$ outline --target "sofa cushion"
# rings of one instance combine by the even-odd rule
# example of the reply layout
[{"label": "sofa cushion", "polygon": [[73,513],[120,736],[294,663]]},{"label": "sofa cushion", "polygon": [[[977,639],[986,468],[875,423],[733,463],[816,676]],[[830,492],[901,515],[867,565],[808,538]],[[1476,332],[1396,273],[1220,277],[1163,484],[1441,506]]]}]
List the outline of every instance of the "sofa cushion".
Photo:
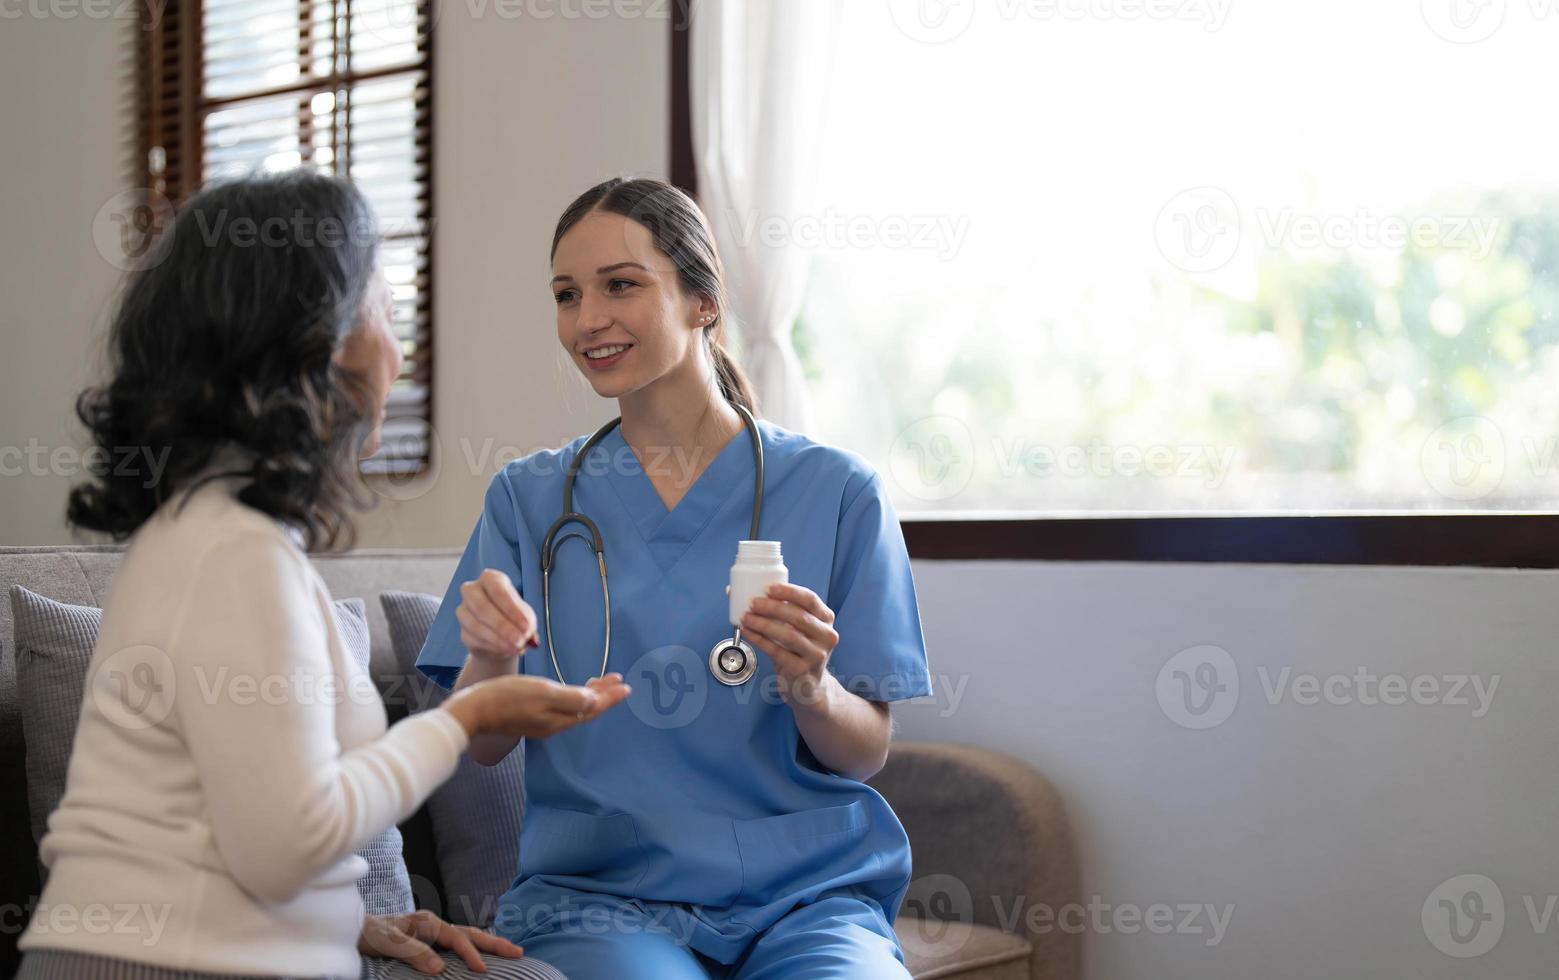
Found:
[{"label": "sofa cushion", "polygon": [[893,926],[904,952],[906,966],[915,980],[976,980],[1026,980],[1029,976],[1029,960],[1034,949],[1027,940],[992,927],[959,921],[941,922],[902,912]]},{"label": "sofa cushion", "polygon": [[[403,856],[403,840],[399,827],[393,826],[368,841],[357,853],[369,863],[369,871],[357,883],[367,915],[395,915],[409,913],[415,908],[410,880]],[[370,635],[365,602],[359,598],[337,600],[333,603],[344,645],[359,667],[366,673],[370,672]]]},{"label": "sofa cushion", "polygon": [[99,628],[101,612],[98,608],[56,602],[15,585],[10,591],[18,688],[25,739],[30,824],[34,842],[42,840],[48,817],[61,800],[89,663]]},{"label": "sofa cushion", "polygon": [[[26,770],[32,834],[35,843],[43,840],[48,817],[64,795],[68,766],[85,684],[101,620],[99,608],[58,602],[16,585],[10,591],[17,678],[26,750]],[[370,914],[399,914],[413,910],[410,882],[401,855],[401,835],[394,826],[372,840],[358,853],[370,864],[370,872],[357,882],[366,907]],[[366,671],[369,660],[369,634],[364,601],[359,598],[334,602],[339,629],[346,649]]]},{"label": "sofa cushion", "polygon": [[[521,744],[496,766],[484,766],[462,754],[455,775],[429,797],[426,804],[431,819],[436,853],[447,902],[444,917],[454,923],[487,928],[496,916],[498,898],[509,889],[518,871],[520,829],[524,805],[524,752]],[[446,693],[416,670],[415,663],[441,601],[433,595],[389,590],[380,595],[399,672],[385,692],[386,701],[403,703],[410,713],[440,705]]]}]

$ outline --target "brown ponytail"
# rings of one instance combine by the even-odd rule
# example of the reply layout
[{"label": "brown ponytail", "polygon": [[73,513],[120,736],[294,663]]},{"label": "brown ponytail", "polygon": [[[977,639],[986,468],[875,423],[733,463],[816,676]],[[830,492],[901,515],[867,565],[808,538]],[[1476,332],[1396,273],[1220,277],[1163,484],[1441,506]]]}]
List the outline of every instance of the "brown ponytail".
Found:
[{"label": "brown ponytail", "polygon": [[758,416],[757,401],[749,380],[723,345],[723,326],[729,307],[722,266],[708,222],[694,200],[679,189],[660,180],[613,178],[587,190],[566,209],[556,226],[551,253],[554,257],[563,236],[588,214],[599,211],[622,215],[644,226],[651,234],[658,250],[676,264],[680,284],[688,294],[705,297],[715,302],[718,318],[704,330],[706,345],[714,365],[721,393],[728,401]]},{"label": "brown ponytail", "polygon": [[718,320],[704,331],[722,394],[729,403],[745,408],[757,418],[759,414],[755,394],[744,372],[725,348],[720,337],[720,321]]}]

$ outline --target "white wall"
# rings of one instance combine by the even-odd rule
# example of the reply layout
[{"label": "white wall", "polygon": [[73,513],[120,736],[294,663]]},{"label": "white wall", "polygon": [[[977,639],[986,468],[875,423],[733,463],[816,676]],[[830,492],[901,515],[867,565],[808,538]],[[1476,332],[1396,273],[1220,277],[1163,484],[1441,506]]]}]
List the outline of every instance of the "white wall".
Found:
[{"label": "white wall", "polygon": [[[73,396],[91,378],[90,340],[101,326],[119,274],[94,247],[93,228],[98,209],[124,189],[128,164],[126,107],[131,91],[126,44],[134,25],[122,18],[85,16],[78,6],[72,18],[23,16],[0,20],[0,149],[0,423],[0,544],[29,544],[67,541],[63,517],[70,453],[84,447],[72,413]],[[23,5],[6,4],[7,11],[27,10]]]},{"label": "white wall", "polygon": [[626,174],[665,176],[668,160],[669,25],[663,18],[501,17],[504,9],[576,9],[580,5],[510,4],[503,9],[483,0],[445,0],[437,32],[436,75],[435,426],[442,451],[438,472],[400,487],[385,487],[383,504],[362,521],[362,542],[382,546],[463,545],[475,520],[487,481],[507,457],[558,445],[608,419],[614,406],[599,400],[559,353],[547,255],[556,218],[576,195],[606,177]]},{"label": "white wall", "polygon": [[[1226,935],[1212,948],[1204,935],[1088,933],[1089,977],[1462,976],[1550,973],[1559,933],[1537,935],[1521,898],[1559,893],[1559,851],[1544,840],[1559,802],[1555,756],[1554,573],[920,562],[916,567],[935,672],[948,676],[937,699],[900,710],[904,736],[980,743],[1026,758],[1061,787],[1082,839],[1087,894],[1115,906],[1190,903],[1235,906]],[[387,502],[364,521],[364,545],[446,545],[463,543],[500,452],[556,445],[609,413],[559,362],[546,280],[546,250],[555,216],[574,194],[610,173],[662,173],[666,158],[667,25],[651,20],[509,20],[446,0],[437,49],[437,416],[444,452],[438,477],[387,490]],[[122,186],[123,24],[80,19],[0,22],[0,129],[12,135],[0,143],[0,330],[0,446],[76,446],[69,402],[91,373],[90,353],[117,277],[92,247],[92,217]],[[1492,710],[1475,720],[1467,707],[1266,703],[1258,667],[1315,673],[1500,674]],[[1462,962],[1435,952],[1420,924],[1421,905],[1437,883],[1462,872],[1490,875],[1506,900],[1505,936],[1484,958]],[[1154,691],[1168,657],[1199,644],[1227,649],[1243,686],[1232,717],[1214,729],[1190,730],[1171,722]],[[67,541],[61,516],[68,476],[0,477],[0,543],[25,544]]]},{"label": "white wall", "polygon": [[[1559,574],[1548,572],[1244,566],[919,562],[915,570],[938,695],[898,710],[902,737],[975,743],[1030,761],[1060,788],[1081,839],[1085,897],[1116,907],[1187,903],[1234,907],[1225,935],[1212,947],[1210,935],[1086,930],[1087,977],[1112,978],[1517,977],[1550,976],[1559,950],[1559,925],[1534,928],[1524,901],[1529,895],[1538,914],[1559,890],[1559,850],[1551,842],[1559,805],[1559,715],[1556,711]],[[1480,959],[1453,959],[1432,947],[1420,918],[1424,902],[1441,882],[1461,874],[1487,875],[1504,896],[1504,936]],[[1478,674],[1494,693],[1482,718],[1473,704],[1364,704],[1338,681],[1317,703],[1297,703],[1288,688],[1274,705],[1267,694],[1287,666],[1294,674],[1435,677]],[[1159,673],[1178,651],[1207,644],[1230,656],[1218,680],[1239,679],[1213,708],[1233,711],[1216,727],[1188,730],[1169,716],[1187,718],[1175,687],[1158,699]]]}]

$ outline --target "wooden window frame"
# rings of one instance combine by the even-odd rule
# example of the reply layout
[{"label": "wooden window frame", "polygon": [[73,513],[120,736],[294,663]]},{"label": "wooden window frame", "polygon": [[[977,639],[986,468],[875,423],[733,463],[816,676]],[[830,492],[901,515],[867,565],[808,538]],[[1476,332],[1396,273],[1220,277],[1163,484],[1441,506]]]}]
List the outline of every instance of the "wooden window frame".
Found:
[{"label": "wooden window frame", "polygon": [[[1545,569],[1559,568],[1559,513],[1474,513],[1329,514],[1310,516],[1243,516],[1041,517],[1010,519],[905,518],[901,523],[910,556],[920,560],[1017,560],[1416,566],[1460,566]],[[698,187],[691,126],[689,33],[686,0],[678,0],[679,16],[672,20],[670,42],[670,180],[695,197]]]},{"label": "wooden window frame", "polygon": [[[434,98],[435,73],[433,31],[436,0],[418,0],[418,59],[412,64],[358,71],[334,68],[329,75],[305,75],[297,81],[232,97],[207,98],[204,88],[202,0],[166,0],[163,5],[141,3],[135,53],[137,126],[131,166],[132,186],[144,189],[162,221],[203,184],[205,117],[234,103],[297,94],[301,113],[310,93],[326,90],[334,92],[377,79],[418,72],[422,78],[415,104],[419,133],[415,143],[424,174],[421,192],[422,267],[416,278],[418,290],[411,335],[417,346],[405,370],[426,396],[420,405],[389,417],[417,418],[426,424],[428,437],[420,456],[397,457],[406,464],[387,471],[376,457],[364,462],[364,475],[390,472],[399,481],[429,472],[435,450],[434,324],[436,244]],[[351,172],[351,102],[345,107],[347,141],[340,145],[331,134],[336,173]],[[311,162],[311,151],[301,140],[312,120],[300,117],[300,153],[305,166]],[[300,53],[309,47],[309,21],[300,21]],[[313,0],[316,4],[345,5],[345,0]],[[300,2],[300,18],[308,12]]]}]

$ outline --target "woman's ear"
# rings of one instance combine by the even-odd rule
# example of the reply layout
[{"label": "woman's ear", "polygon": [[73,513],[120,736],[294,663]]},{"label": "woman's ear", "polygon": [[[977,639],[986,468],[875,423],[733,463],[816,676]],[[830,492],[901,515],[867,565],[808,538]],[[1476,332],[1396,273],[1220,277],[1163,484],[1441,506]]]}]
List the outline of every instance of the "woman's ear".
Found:
[{"label": "woman's ear", "polygon": [[700,328],[710,327],[718,318],[720,313],[718,305],[712,297],[705,295],[700,295],[694,302],[693,326]]}]

